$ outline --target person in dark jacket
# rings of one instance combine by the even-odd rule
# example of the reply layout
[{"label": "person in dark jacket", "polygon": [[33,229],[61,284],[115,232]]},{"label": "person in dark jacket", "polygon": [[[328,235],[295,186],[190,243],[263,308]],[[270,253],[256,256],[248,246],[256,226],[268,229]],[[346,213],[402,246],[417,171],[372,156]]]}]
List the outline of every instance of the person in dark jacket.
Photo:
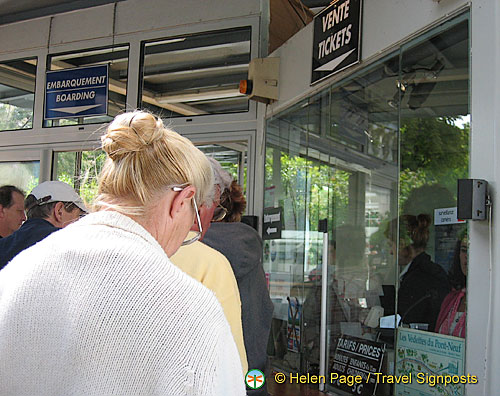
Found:
[{"label": "person in dark jacket", "polygon": [[[400,236],[399,265],[404,267],[400,273],[400,282],[398,294],[398,312],[401,316],[403,323],[412,324],[410,323],[427,324],[429,332],[434,330],[442,301],[449,291],[449,285],[446,273],[441,266],[433,262],[425,250],[429,236],[429,229],[431,222],[430,216],[426,214],[419,214],[418,216],[408,215],[400,216]],[[412,241],[406,244],[404,241]]]},{"label": "person in dark jacket", "polygon": [[52,233],[66,226],[78,219],[81,214],[88,212],[82,200],[72,187],[65,183],[58,181],[48,181],[42,183],[35,187],[25,200],[24,205],[28,220],[24,222],[22,226],[8,237],[0,239],[0,270],[20,252],[42,240]]},{"label": "person in dark jacket", "polygon": [[[250,226],[241,222],[241,218],[246,206],[246,201],[242,193],[241,188],[234,180],[229,188],[224,191],[221,197],[221,202],[214,214],[214,218],[220,221],[213,222],[204,237],[203,242],[222,253],[230,262],[239,288],[241,301],[243,334],[249,369],[258,369],[265,373],[268,368],[266,350],[271,324],[273,309],[262,264],[262,241],[258,233]],[[247,389],[247,394],[254,396],[268,395],[266,383],[262,388],[254,390]]]}]

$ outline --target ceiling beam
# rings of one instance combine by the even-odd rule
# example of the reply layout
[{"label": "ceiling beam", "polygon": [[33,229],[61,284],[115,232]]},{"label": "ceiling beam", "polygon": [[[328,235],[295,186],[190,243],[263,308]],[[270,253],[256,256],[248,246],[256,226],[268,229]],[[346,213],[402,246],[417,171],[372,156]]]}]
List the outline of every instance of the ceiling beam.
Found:
[{"label": "ceiling beam", "polygon": [[85,0],[63,1],[65,0],[54,1],[34,0],[30,1],[8,0],[0,0],[0,25],[15,22],[68,12],[86,8],[94,7],[112,3],[116,3],[125,0]]}]

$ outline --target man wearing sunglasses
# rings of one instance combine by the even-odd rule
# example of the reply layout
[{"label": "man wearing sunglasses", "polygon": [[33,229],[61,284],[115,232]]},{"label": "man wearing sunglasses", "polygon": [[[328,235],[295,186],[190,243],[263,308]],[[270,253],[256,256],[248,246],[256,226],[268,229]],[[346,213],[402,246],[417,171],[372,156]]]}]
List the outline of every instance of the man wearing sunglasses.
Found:
[{"label": "man wearing sunglasses", "polygon": [[214,199],[211,206],[204,205],[197,207],[195,201],[193,203],[197,212],[194,225],[180,249],[170,258],[176,266],[214,292],[223,309],[230,326],[233,337],[237,346],[244,374],[246,374],[248,367],[246,352],[244,344],[241,317],[241,305],[238,287],[232,268],[226,257],[214,249],[201,242],[212,221],[216,218],[222,218],[225,213],[220,207],[220,193],[230,186],[232,179],[227,173],[223,171],[221,165],[215,160],[209,157],[214,176],[214,186],[215,190]]},{"label": "man wearing sunglasses", "polygon": [[65,183],[58,181],[48,181],[40,184],[32,190],[24,202],[24,208],[26,212],[27,221],[16,231],[6,238],[0,239],[0,270],[20,252],[42,240],[55,231],[65,227],[75,221],[80,217],[88,212],[80,196],[76,193],[72,187]]}]

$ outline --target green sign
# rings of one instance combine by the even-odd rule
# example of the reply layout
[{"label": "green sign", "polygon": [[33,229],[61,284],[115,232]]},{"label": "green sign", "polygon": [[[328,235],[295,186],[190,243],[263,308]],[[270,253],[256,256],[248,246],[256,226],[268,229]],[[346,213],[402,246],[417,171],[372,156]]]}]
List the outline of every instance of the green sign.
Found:
[{"label": "green sign", "polygon": [[465,339],[413,329],[399,328],[397,337],[396,360],[396,379],[405,376],[411,380],[406,383],[400,383],[396,385],[396,396],[461,396],[465,394],[465,383],[475,383],[474,376],[465,376]]}]

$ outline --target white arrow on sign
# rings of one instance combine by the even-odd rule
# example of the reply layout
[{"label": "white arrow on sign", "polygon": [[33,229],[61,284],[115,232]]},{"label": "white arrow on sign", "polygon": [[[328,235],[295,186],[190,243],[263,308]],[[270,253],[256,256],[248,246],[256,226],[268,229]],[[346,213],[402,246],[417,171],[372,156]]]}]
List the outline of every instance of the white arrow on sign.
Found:
[{"label": "white arrow on sign", "polygon": [[355,48],[350,51],[317,68],[313,71],[329,71],[333,70],[346,58],[354,51],[357,49]]},{"label": "white arrow on sign", "polygon": [[49,109],[49,111],[56,111],[71,114],[75,114],[81,112],[100,106],[102,104],[98,104],[96,105],[91,105],[79,106],[71,107],[57,108]]},{"label": "white arrow on sign", "polygon": [[268,227],[266,231],[269,236],[271,233],[275,233],[277,232],[277,228],[275,226],[274,228]]}]

